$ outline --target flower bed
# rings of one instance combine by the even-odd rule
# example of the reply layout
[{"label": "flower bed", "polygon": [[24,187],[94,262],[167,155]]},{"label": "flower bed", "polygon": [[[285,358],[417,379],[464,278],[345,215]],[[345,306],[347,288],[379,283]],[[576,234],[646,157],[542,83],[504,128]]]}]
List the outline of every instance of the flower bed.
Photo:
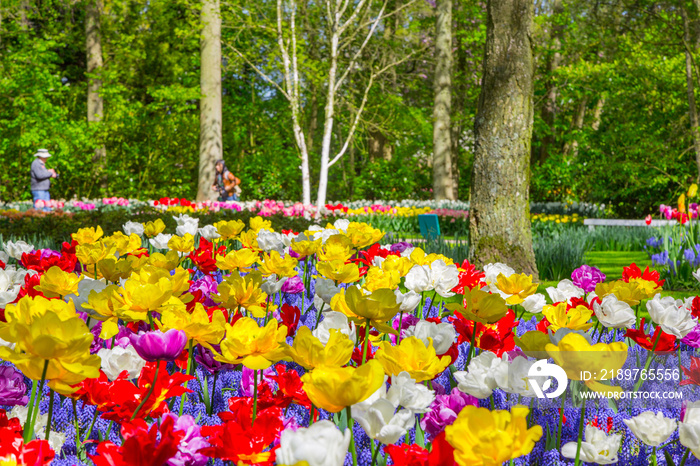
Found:
[{"label": "flower bed", "polygon": [[[176,227],[167,231],[163,220],[125,223],[121,232],[106,236],[100,227],[80,228],[58,251],[41,249],[21,241],[4,243],[0,262],[0,459],[11,464],[204,465],[211,459],[242,465],[406,465],[555,464],[592,463],[634,465],[653,454],[680,463],[681,456],[700,455],[695,439],[700,431],[700,406],[691,385],[700,383],[700,360],[690,353],[700,346],[700,297],[683,301],[658,296],[662,283],[657,273],[626,266],[622,279],[609,283],[596,268],[584,266],[542,294],[530,276],[518,274],[505,264],[488,264],[483,271],[403,243],[379,247],[382,232],[368,225],[341,219],[325,228],[314,226],[303,232],[275,231],[263,217],[206,224],[183,213],[173,218]],[[661,390],[683,392],[683,399],[655,399],[653,404],[623,397],[602,403],[584,400],[607,393],[655,393]],[[652,362],[654,353],[671,355]]]}]

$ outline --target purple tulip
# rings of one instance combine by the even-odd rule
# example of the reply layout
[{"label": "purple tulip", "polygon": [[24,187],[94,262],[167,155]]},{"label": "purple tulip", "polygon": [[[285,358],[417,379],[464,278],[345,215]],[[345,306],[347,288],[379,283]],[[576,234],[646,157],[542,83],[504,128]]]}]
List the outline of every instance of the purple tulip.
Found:
[{"label": "purple tulip", "polygon": [[198,452],[202,449],[208,447],[209,443],[204,438],[201,433],[201,428],[192,416],[188,415],[184,415],[179,417],[171,413],[164,415],[174,420],[174,431],[184,433],[184,437],[180,441],[178,448],[179,452],[166,463],[169,466],[205,466],[209,458]]},{"label": "purple tulip", "polygon": [[478,400],[474,397],[461,392],[458,388],[454,388],[450,395],[437,395],[431,406],[431,410],[425,415],[421,421],[421,426],[427,434],[434,438],[443,431],[445,427],[452,424],[461,410],[468,405],[478,406]]},{"label": "purple tulip", "polygon": [[694,348],[700,348],[700,323],[684,337],[681,341],[683,343]]},{"label": "purple tulip", "polygon": [[[211,374],[214,374],[222,370],[229,370],[233,369],[233,365],[223,363],[214,359],[214,353],[208,348],[201,346],[197,346],[197,352],[195,355],[195,359],[199,366]],[[212,345],[216,351],[220,351],[219,345]]]},{"label": "purple tulip", "polygon": [[[254,371],[244,366],[242,370],[241,384],[241,388],[242,396],[252,397],[254,394],[254,388],[253,381]],[[271,376],[275,376],[276,374],[272,368],[262,370],[262,376],[258,375],[258,379],[257,382],[259,387],[263,380],[268,383],[272,382]]]},{"label": "purple tulip", "polygon": [[181,354],[187,343],[187,338],[185,333],[180,330],[172,329],[165,332],[159,330],[128,335],[131,343],[140,357],[147,361],[152,362],[162,360],[172,362]]},{"label": "purple tulip", "polygon": [[0,369],[0,405],[14,406],[19,405],[26,406],[29,400],[27,393],[28,389],[24,381],[24,377],[20,371],[10,366],[2,366]]},{"label": "purple tulip", "polygon": [[304,290],[304,284],[299,276],[295,276],[287,279],[282,286],[281,291],[285,293],[291,294],[295,294],[300,293]]},{"label": "purple tulip", "polygon": [[390,247],[390,251],[393,252],[397,252],[402,253],[407,249],[413,247],[413,243],[403,242],[397,242],[399,243],[392,244]]},{"label": "purple tulip", "polygon": [[582,289],[587,293],[593,291],[598,283],[604,282],[606,277],[598,268],[587,265],[582,265],[582,266],[574,270],[571,275],[573,284]]},{"label": "purple tulip", "polygon": [[191,293],[198,290],[202,292],[204,299],[201,303],[205,306],[213,306],[217,304],[212,300],[210,296],[217,293],[218,284],[210,275],[204,275],[201,279],[193,281],[188,291]]}]

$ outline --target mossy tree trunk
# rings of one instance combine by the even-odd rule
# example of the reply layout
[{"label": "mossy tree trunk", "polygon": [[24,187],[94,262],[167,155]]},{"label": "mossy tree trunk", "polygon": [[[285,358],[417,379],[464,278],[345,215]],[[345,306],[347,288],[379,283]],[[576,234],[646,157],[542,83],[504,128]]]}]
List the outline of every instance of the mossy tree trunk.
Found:
[{"label": "mossy tree trunk", "polygon": [[533,5],[532,0],[489,0],[487,10],[487,28],[482,85],[475,125],[475,157],[473,166],[470,215],[470,260],[480,266],[492,262],[504,262],[519,272],[537,275],[529,214],[530,153],[533,122],[533,58],[531,40]]},{"label": "mossy tree trunk", "polygon": [[[104,104],[101,92],[102,81],[101,76],[103,65],[101,34],[101,22],[102,0],[88,0],[86,7],[86,18],[85,25],[88,86],[87,93],[87,119],[89,128],[97,126],[104,116]],[[107,154],[105,145],[101,144],[96,147],[93,157],[94,169],[99,185],[103,190],[107,188],[106,163]]]}]

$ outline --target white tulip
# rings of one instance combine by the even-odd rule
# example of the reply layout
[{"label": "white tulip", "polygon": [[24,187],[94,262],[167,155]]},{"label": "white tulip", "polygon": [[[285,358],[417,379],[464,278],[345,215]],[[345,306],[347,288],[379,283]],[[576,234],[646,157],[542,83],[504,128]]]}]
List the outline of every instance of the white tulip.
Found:
[{"label": "white tulip", "polygon": [[432,282],[435,290],[440,297],[447,298],[456,294],[451,291],[459,282],[459,271],[456,265],[453,264],[448,266],[443,260],[440,259],[435,261],[430,265]]},{"label": "white tulip", "polygon": [[502,274],[506,277],[512,276],[515,272],[512,268],[502,263],[491,263],[485,265],[483,270],[485,275],[483,279],[485,283],[489,286],[496,283],[499,275]]},{"label": "white tulip", "polygon": [[[34,436],[40,440],[45,440],[45,432],[48,421],[48,414],[44,414],[38,413],[34,426]],[[60,451],[65,443],[66,438],[65,434],[56,431],[52,429],[50,433],[49,442],[50,447],[55,451]],[[24,406],[15,405],[8,415],[8,419],[17,418],[23,426],[27,420],[28,407]]]},{"label": "white tulip", "polygon": [[636,322],[636,317],[634,312],[630,306],[625,302],[618,299],[613,293],[604,297],[599,304],[597,301],[593,303],[593,308],[596,316],[603,326],[613,328],[631,328]]},{"label": "white tulip", "polygon": [[286,281],[287,281],[288,277],[283,277],[278,280],[276,275],[272,274],[264,279],[264,281],[260,287],[263,292],[265,292],[268,296],[272,296],[278,293],[281,289]]},{"label": "white tulip", "polygon": [[203,237],[209,241],[212,241],[216,239],[221,237],[216,227],[212,225],[206,225],[198,230],[199,234]]},{"label": "white tulip", "polygon": [[282,254],[285,248],[285,244],[281,236],[281,234],[267,230],[268,229],[260,229],[257,236],[257,241],[260,248],[264,251],[268,253],[273,250],[274,250]]},{"label": "white tulip", "polygon": [[150,238],[149,241],[152,246],[157,249],[169,249],[168,244],[169,241],[173,236],[170,234],[161,233],[154,237],[155,238]]},{"label": "white tulip", "polygon": [[0,309],[4,309],[6,305],[14,301],[16,298],[20,290],[20,285],[15,285],[13,282],[13,276],[9,273],[2,269],[0,269]]},{"label": "white tulip", "polygon": [[[618,462],[618,449],[619,451],[622,436],[619,434],[606,435],[603,431],[589,424],[585,429],[584,441],[581,444],[579,458],[583,463],[612,464]],[[561,452],[562,456],[572,459],[576,458],[577,442],[569,442],[562,446]]]},{"label": "white tulip", "polygon": [[178,216],[172,216],[178,226],[184,225],[188,223],[198,223],[200,219],[194,218],[186,214],[181,214]]},{"label": "white tulip", "polygon": [[412,313],[417,307],[421,300],[421,295],[411,290],[410,290],[405,293],[403,293],[398,289],[394,291],[396,298],[397,304],[400,304],[400,311],[405,312]]},{"label": "white tulip", "polygon": [[415,413],[426,413],[435,398],[435,392],[427,388],[425,385],[417,383],[408,373],[404,371],[392,377],[392,383],[387,392],[386,398],[396,407],[401,406]]},{"label": "white tulip", "polygon": [[346,315],[335,311],[323,312],[323,319],[312,333],[317,338],[325,345],[327,344],[330,337],[330,329],[336,329],[350,338],[353,342],[356,341],[356,328],[354,323],[349,321]]},{"label": "white tulip", "polygon": [[405,278],[405,284],[406,288],[419,294],[423,292],[433,290],[434,286],[432,279],[431,268],[427,265],[414,265],[407,274]]},{"label": "white tulip", "polygon": [[678,423],[679,435],[680,444],[691,450],[696,457],[700,458],[700,401],[688,403],[683,420]]},{"label": "white tulip", "polygon": [[499,387],[506,392],[516,394],[526,397],[534,397],[536,396],[529,382],[530,379],[536,380],[540,388],[548,377],[530,377],[529,372],[531,367],[535,362],[521,356],[518,356],[508,363],[508,375],[507,384]]},{"label": "white tulip", "polygon": [[679,338],[685,337],[690,331],[694,329],[698,322],[692,315],[691,310],[685,307],[682,300],[677,300],[670,296],[662,298],[659,293],[652,299],[646,302],[646,306],[652,320],[661,327],[664,332],[671,334]]},{"label": "white tulip", "polygon": [[[333,297],[340,292],[340,288],[336,286],[334,280],[318,277],[315,283],[315,295],[319,297],[327,306],[329,306]],[[317,309],[321,309],[318,306]]]},{"label": "white tulip", "polygon": [[548,287],[546,290],[553,303],[562,302],[569,302],[573,297],[579,298],[583,297],[585,293],[584,290],[574,285],[572,281],[568,279],[564,279],[559,282],[556,288],[552,287]]},{"label": "white tulip", "polygon": [[19,261],[24,253],[28,253],[32,252],[36,248],[30,244],[20,240],[15,242],[9,241],[5,242],[4,247],[5,252],[11,257]]},{"label": "white tulip", "polygon": [[430,344],[430,339],[432,339],[433,345],[437,355],[443,355],[450,349],[456,337],[456,331],[453,325],[449,323],[443,323],[437,324],[429,321],[421,320],[414,326],[410,326],[406,331],[406,337],[414,336],[421,340],[427,348]]},{"label": "white tulip", "polygon": [[187,233],[194,237],[198,232],[198,220],[197,223],[193,222],[187,222],[182,225],[178,225],[176,229],[176,235],[184,237]]},{"label": "white tulip", "polygon": [[9,260],[10,257],[9,256],[6,252],[2,251],[0,251],[0,262],[7,264]]},{"label": "white tulip", "polygon": [[396,412],[393,403],[385,398],[379,398],[370,405],[366,410],[362,409],[358,409],[356,404],[351,408],[352,416],[363,428],[369,437],[377,440],[383,444],[387,445],[396,443],[400,439],[415,425],[415,414],[410,410],[406,409],[402,409]]},{"label": "white tulip", "polygon": [[693,277],[698,281],[700,282],[700,267],[699,269],[692,273]]},{"label": "white tulip", "polygon": [[139,236],[142,236],[144,232],[144,225],[141,223],[131,221],[127,221],[122,227],[124,232],[128,237],[132,234],[135,234]]},{"label": "white tulip", "polygon": [[665,417],[661,412],[654,413],[651,411],[646,411],[633,418],[623,420],[635,436],[641,440],[645,444],[655,447],[666,441],[673,433],[677,429],[677,424],[676,420]]},{"label": "white tulip", "polygon": [[350,221],[346,219],[339,219],[335,221],[333,225],[335,229],[339,231],[346,232],[349,225]]},{"label": "white tulip", "polygon": [[540,293],[536,293],[525,298],[521,304],[526,311],[532,313],[541,313],[546,303],[546,299],[544,295]]},{"label": "white tulip", "polygon": [[96,280],[84,275],[82,280],[78,284],[78,293],[65,296],[65,299],[72,299],[75,306],[76,310],[86,312],[93,315],[95,311],[91,309],[83,307],[83,305],[88,303],[89,296],[93,292],[98,293],[104,290],[107,285],[103,280]]},{"label": "white tulip", "polygon": [[116,346],[112,349],[104,348],[100,349],[97,354],[101,359],[101,368],[110,381],[115,381],[123,371],[128,371],[128,378],[132,379],[137,377],[147,362],[139,356],[135,349],[131,346],[124,348]]},{"label": "white tulip", "polygon": [[485,351],[472,359],[466,371],[455,372],[454,377],[458,384],[458,389],[463,392],[480,399],[488,398],[492,394],[494,389],[501,387],[508,386],[508,376],[509,366],[506,360],[499,358],[493,353],[489,351]]},{"label": "white tulip", "polygon": [[304,461],[310,466],[343,466],[351,438],[351,432],[346,428],[343,434],[331,421],[322,420],[312,424],[307,428],[299,427],[296,431],[289,429],[284,430],[280,437],[280,447],[275,451],[277,464],[293,465]]}]

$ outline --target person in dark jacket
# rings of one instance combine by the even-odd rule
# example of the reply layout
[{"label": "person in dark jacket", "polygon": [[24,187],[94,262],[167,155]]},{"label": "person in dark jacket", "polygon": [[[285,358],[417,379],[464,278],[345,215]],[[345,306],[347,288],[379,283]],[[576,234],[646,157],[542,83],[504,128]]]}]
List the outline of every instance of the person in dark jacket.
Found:
[{"label": "person in dark jacket", "polygon": [[[31,165],[31,178],[30,185],[34,203],[36,206],[37,200],[50,201],[50,196],[49,192],[51,184],[51,178],[57,178],[57,172],[53,169],[47,169],[45,165],[46,161],[52,155],[45,149],[39,149],[36,154],[34,154],[35,159]],[[49,210],[48,208],[44,207],[44,210]]]}]

